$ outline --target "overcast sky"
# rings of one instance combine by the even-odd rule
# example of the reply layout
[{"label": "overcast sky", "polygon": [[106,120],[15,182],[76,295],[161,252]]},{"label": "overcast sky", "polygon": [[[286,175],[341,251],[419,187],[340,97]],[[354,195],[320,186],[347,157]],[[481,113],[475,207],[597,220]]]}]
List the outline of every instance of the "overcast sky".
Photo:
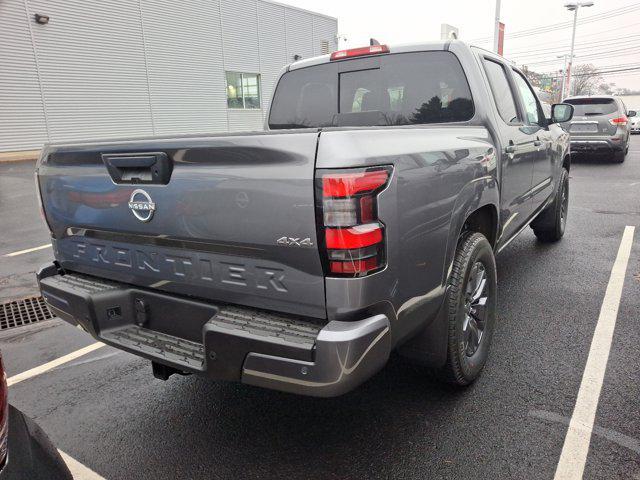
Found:
[{"label": "overcast sky", "polygon": [[[496,0],[278,0],[282,2],[326,14],[338,18],[338,31],[348,40],[340,42],[340,48],[367,45],[370,37],[374,37],[382,43],[403,43],[439,39],[441,23],[448,23],[459,28],[461,39],[488,48],[492,48],[493,23]],[[552,25],[572,21],[574,15],[562,6],[569,0],[502,0],[501,19],[506,25],[505,56],[536,71],[543,73],[556,71],[563,67],[563,60],[555,57],[570,52],[571,25]],[[604,70],[622,69],[640,65],[640,0],[594,0],[594,6],[580,10],[576,41],[576,63],[591,63]],[[640,90],[640,70],[606,76],[607,81],[614,82],[617,86]],[[550,25],[547,32],[510,38],[509,34],[543,28]]]}]

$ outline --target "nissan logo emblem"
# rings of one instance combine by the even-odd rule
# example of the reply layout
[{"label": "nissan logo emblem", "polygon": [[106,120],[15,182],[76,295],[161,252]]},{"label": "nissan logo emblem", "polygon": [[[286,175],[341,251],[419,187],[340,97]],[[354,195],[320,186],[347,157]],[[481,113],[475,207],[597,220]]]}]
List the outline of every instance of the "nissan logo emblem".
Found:
[{"label": "nissan logo emblem", "polygon": [[149,195],[145,190],[137,189],[132,192],[128,205],[129,208],[137,219],[143,222],[149,222],[152,218],[156,209],[156,206]]}]

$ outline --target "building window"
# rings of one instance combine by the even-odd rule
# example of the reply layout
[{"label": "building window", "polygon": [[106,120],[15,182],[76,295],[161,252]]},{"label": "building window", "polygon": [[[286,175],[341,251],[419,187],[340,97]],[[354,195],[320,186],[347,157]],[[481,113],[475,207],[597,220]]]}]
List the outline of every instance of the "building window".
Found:
[{"label": "building window", "polygon": [[329,41],[325,40],[322,40],[321,43],[321,53],[322,55],[329,54],[330,52],[330,50]]},{"label": "building window", "polygon": [[227,103],[229,108],[240,109],[257,109],[261,108],[260,95],[260,75],[248,73],[226,72],[227,86]]}]

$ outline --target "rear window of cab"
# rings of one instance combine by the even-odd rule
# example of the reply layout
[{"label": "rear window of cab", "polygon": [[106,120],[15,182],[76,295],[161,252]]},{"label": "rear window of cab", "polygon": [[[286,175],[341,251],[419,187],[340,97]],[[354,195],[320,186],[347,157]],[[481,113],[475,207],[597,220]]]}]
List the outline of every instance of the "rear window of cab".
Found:
[{"label": "rear window of cab", "polygon": [[466,76],[456,56],[450,52],[432,51],[381,55],[376,57],[374,62],[369,61],[364,63],[354,59],[317,65],[287,72],[281,78],[274,94],[269,120],[270,129],[331,127],[336,126],[381,126],[461,122],[470,120],[474,114],[474,106]]}]

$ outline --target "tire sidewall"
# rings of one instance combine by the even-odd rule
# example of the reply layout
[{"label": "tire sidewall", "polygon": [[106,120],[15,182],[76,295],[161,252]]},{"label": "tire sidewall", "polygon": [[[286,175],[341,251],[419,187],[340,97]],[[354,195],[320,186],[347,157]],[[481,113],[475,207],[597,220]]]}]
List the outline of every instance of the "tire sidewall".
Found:
[{"label": "tire sidewall", "polygon": [[[471,383],[479,374],[487,360],[495,326],[495,320],[497,304],[497,280],[495,260],[492,249],[485,237],[480,234],[475,234],[468,239],[475,244],[472,250],[466,255],[463,279],[462,283],[457,290],[455,297],[451,299],[453,303],[450,312],[455,308],[455,315],[454,319],[456,327],[456,333],[454,341],[451,345],[452,363],[457,364],[464,383]],[[465,317],[465,293],[473,265],[479,261],[483,263],[487,276],[487,317],[483,336],[478,349],[472,356],[467,356],[464,347],[462,328]],[[476,241],[476,236],[481,236],[480,241]]]},{"label": "tire sidewall", "polygon": [[[569,186],[568,173],[566,169],[563,169],[561,175],[560,182],[557,194],[556,205],[556,219],[557,223],[556,227],[561,237],[564,235],[565,230],[568,219],[569,207]],[[567,197],[567,207],[565,213],[565,222],[562,221],[562,213],[563,193],[566,191]]]}]

